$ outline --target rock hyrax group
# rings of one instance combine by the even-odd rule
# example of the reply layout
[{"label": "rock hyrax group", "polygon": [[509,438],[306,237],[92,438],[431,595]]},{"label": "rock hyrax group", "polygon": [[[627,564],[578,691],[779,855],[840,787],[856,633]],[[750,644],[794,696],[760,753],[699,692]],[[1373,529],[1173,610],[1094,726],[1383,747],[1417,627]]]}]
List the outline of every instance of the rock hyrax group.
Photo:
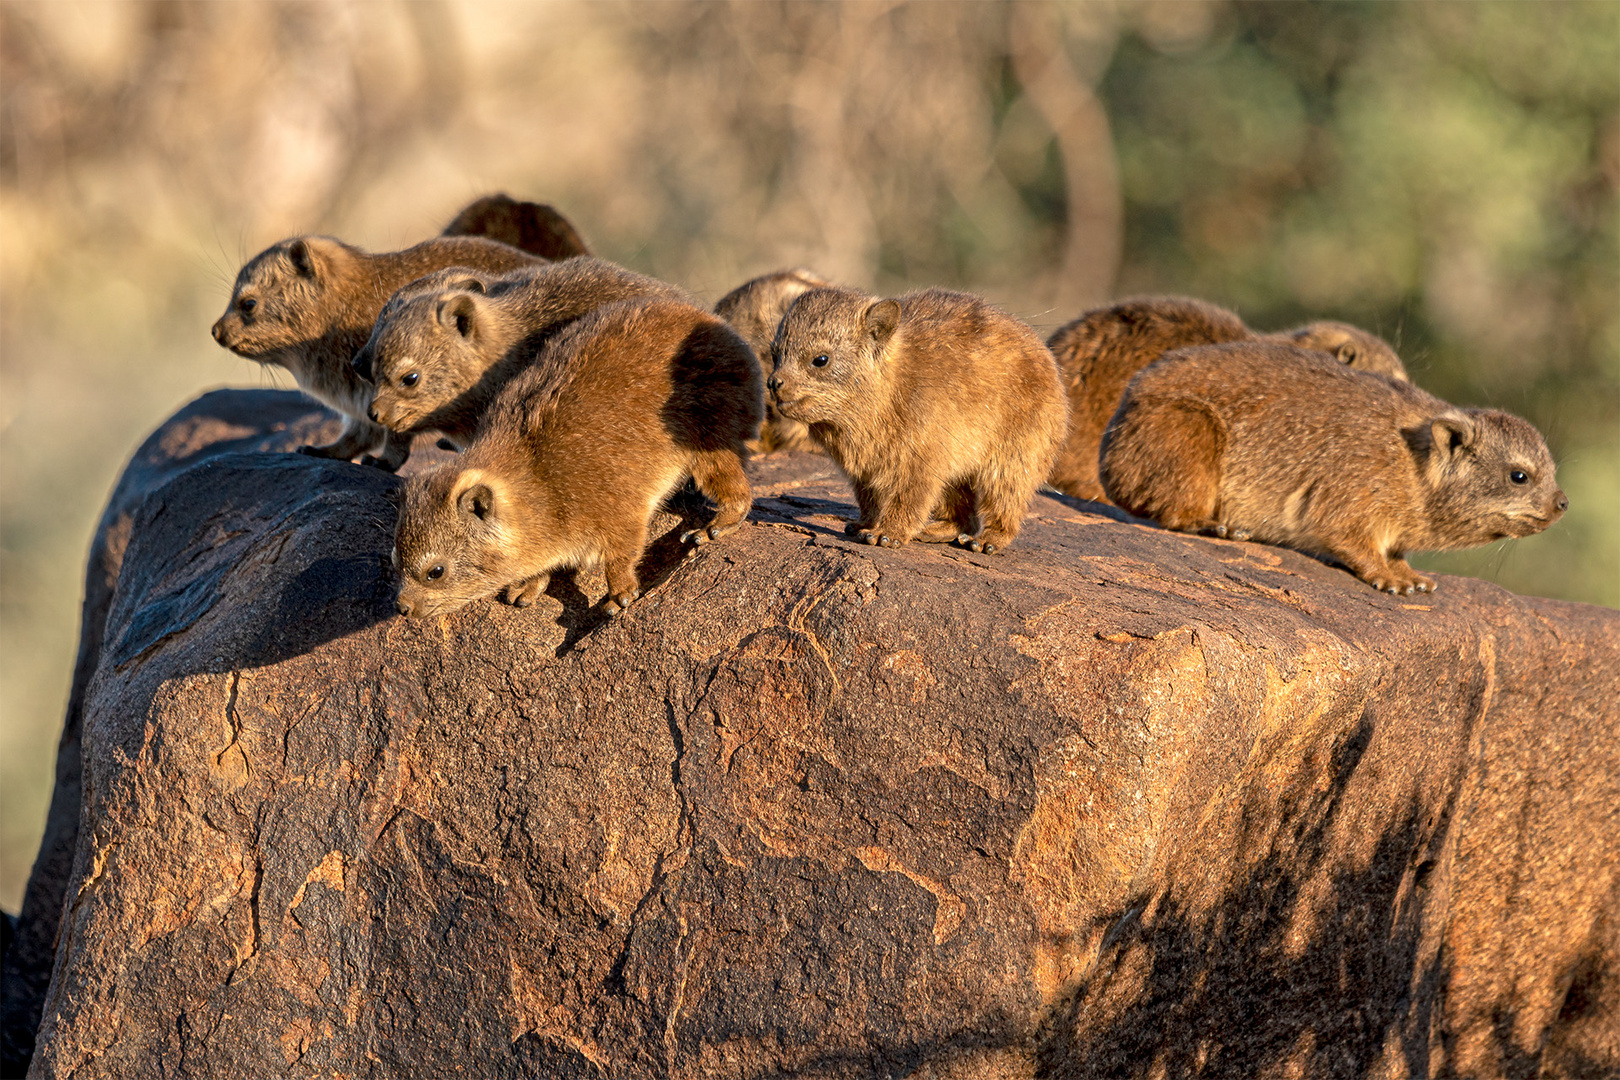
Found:
[{"label": "rock hyrax group", "polygon": [[1407,551],[1461,548],[1539,532],[1567,509],[1546,444],[1532,425],[1503,411],[1452,406],[1414,387],[1394,350],[1378,336],[1341,322],[1319,321],[1277,333],[1254,332],[1235,313],[1191,297],[1136,297],[1084,313],[1043,342],[1030,326],[976,296],[933,287],[884,298],[837,286],[807,269],[778,270],[742,284],[709,311],[682,288],[591,256],[577,229],[552,207],[492,194],[463,209],[440,236],[399,252],[373,254],[326,236],[298,236],[274,245],[244,265],[212,336],[236,354],[289,369],[301,388],[345,417],[339,439],[303,452],[397,470],[422,432],[461,452],[454,462],[410,477],[401,491],[394,554],[400,612],[421,618],[492,597],[527,605],[557,569],[598,563],[608,579],[603,611],[616,613],[641,595],[638,569],[658,506],[690,480],[717,508],[708,524],[682,535],[689,545],[723,538],[743,524],[753,501],[744,467],[751,453],[824,452],[848,477],[859,513],[845,531],[864,544],[953,543],[986,555],[1007,549],[1042,484],[1079,499],[1106,501],[1172,529],[1285,545],[1334,559],[1375,588],[1403,594],[1435,587],[1404,561]]}]

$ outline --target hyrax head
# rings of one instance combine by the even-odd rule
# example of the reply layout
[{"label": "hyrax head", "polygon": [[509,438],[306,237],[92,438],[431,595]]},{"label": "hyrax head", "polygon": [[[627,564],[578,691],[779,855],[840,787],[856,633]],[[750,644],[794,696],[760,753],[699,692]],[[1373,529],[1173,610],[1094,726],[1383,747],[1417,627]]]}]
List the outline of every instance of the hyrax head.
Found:
[{"label": "hyrax head", "polygon": [[1567,509],[1568,499],[1555,480],[1555,463],[1539,431],[1521,418],[1492,409],[1450,409],[1402,433],[1418,460],[1427,485],[1430,526],[1438,548],[1460,548],[1535,534],[1557,521]]},{"label": "hyrax head", "polygon": [[880,378],[883,365],[900,321],[901,308],[894,299],[875,299],[852,291],[837,289],[810,289],[793,302],[779,325],[771,348],[773,372],[767,383],[772,402],[783,416],[806,423],[834,422],[849,412]]},{"label": "hyrax head", "polygon": [[485,277],[464,267],[438,271],[401,289],[384,306],[366,343],[350,361],[356,375],[374,384],[371,419],[393,430],[409,430],[469,388],[492,361]]},{"label": "hyrax head", "polygon": [[1333,321],[1317,321],[1302,326],[1288,333],[1287,337],[1300,347],[1327,353],[1342,362],[1357,369],[1387,376],[1403,381],[1409,381],[1409,376],[1395,351],[1382,338],[1349,324]]},{"label": "hyrax head", "polygon": [[392,562],[401,579],[396,606],[401,613],[414,618],[440,614],[489,596],[523,575],[513,570],[513,553],[520,541],[515,517],[521,508],[502,479],[482,469],[448,466],[409,478],[401,491]]},{"label": "hyrax head", "polygon": [[212,326],[212,334],[217,343],[240,355],[264,363],[276,363],[291,367],[297,365],[305,348],[331,330],[333,313],[327,295],[351,252],[342,243],[329,237],[305,236],[282,241],[255,256],[238,273],[227,310]]}]

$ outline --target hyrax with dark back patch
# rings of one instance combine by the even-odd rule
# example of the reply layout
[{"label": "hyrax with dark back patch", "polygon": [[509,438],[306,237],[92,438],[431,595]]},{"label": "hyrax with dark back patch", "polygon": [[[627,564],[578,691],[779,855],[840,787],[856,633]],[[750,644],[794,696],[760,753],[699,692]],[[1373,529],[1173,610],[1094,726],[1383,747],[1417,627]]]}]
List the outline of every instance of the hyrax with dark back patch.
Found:
[{"label": "hyrax with dark back patch", "polygon": [[1345,323],[1318,321],[1275,335],[1257,335],[1233,311],[1189,297],[1149,296],[1132,298],[1091,310],[1055,332],[1047,342],[1062,374],[1071,409],[1069,432],[1047,481],[1055,489],[1077,498],[1103,502],[1105,496],[1097,473],[1100,438],[1132,376],[1165,353],[1183,347],[1258,339],[1286,341],[1330,354],[1346,365],[1403,379],[1407,373],[1391,347],[1376,336]]},{"label": "hyrax with dark back patch", "polygon": [[398,252],[372,254],[327,236],[302,236],[279,242],[250,260],[237,275],[228,309],[212,327],[213,338],[221,345],[246,358],[287,368],[303,391],[344,415],[344,427],[338,439],[329,445],[302,447],[304,454],[347,460],[368,451],[381,453],[365,461],[394,471],[410,456],[410,435],[393,435],[367,417],[372,388],[351,369],[351,357],[366,341],[376,318],[391,294],[411,281],[440,268],[458,265],[498,273],[540,261],[535,257],[496,241],[473,237],[437,238]]},{"label": "hyrax with dark back patch", "polygon": [[1431,590],[1436,583],[1404,562],[1407,551],[1462,548],[1540,532],[1564,514],[1568,500],[1556,484],[1554,462],[1540,434],[1526,421],[1501,411],[1454,407],[1404,381],[1357,371],[1321,353],[1266,340],[1175,350],[1134,378],[1102,439],[1101,474],[1108,497],[1122,508],[1176,529],[1279,544],[1333,557],[1376,588],[1396,593]]},{"label": "hyrax with dark back patch", "polygon": [[600,562],[609,583],[605,609],[614,614],[641,594],[637,566],[648,543],[648,526],[657,507],[689,477],[719,508],[709,524],[682,536],[688,543],[720,538],[740,526],[752,503],[743,463],[764,414],[759,367],[741,339],[718,317],[676,299],[642,297],[602,306],[558,332],[532,364],[515,375],[494,397],[469,447],[452,463],[409,479],[403,490],[393,558],[401,577],[398,610],[415,618],[438,614],[499,593],[521,607],[539,594],[554,569]]},{"label": "hyrax with dark back patch", "polygon": [[460,211],[443,232],[444,236],[480,236],[499,241],[548,260],[559,260],[590,253],[586,244],[570,221],[550,205],[515,200],[503,193],[496,193],[478,199]]},{"label": "hyrax with dark back patch", "polygon": [[509,378],[535,359],[551,337],[572,320],[609,303],[633,297],[659,297],[686,302],[691,299],[678,287],[596,258],[580,257],[537,265],[499,276],[453,268],[417,280],[392,296],[376,320],[369,338],[353,357],[355,374],[373,387],[369,418],[391,431],[403,433],[437,430],[460,447],[472,439],[482,412]]},{"label": "hyrax with dark back patch", "polygon": [[[767,376],[772,365],[771,348],[779,324],[788,307],[801,295],[810,289],[832,287],[830,282],[804,268],[775,272],[754,278],[725,295],[715,306],[715,313],[728,321],[753,351]],[[760,454],[782,451],[821,451],[805,424],[782,417],[767,399],[765,421],[752,452]]]},{"label": "hyrax with dark back patch", "polygon": [[1066,428],[1067,404],[1051,355],[1031,328],[975,296],[933,288],[886,300],[843,289],[814,289],[797,298],[782,320],[773,346],[774,366],[769,388],[779,414],[803,423],[851,480],[860,517],[845,530],[868,543],[896,547],[912,540],[959,543],[977,552],[1002,550],[1017,536],[1025,510],[1049,470]]}]

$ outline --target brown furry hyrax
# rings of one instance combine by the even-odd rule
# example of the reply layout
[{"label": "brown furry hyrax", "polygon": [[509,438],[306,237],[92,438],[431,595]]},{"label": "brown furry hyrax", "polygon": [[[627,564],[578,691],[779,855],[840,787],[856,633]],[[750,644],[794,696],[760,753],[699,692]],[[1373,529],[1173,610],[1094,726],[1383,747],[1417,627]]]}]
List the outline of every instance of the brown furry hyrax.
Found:
[{"label": "brown furry hyrax", "polygon": [[1403,561],[1406,551],[1454,549],[1533,534],[1555,522],[1568,506],[1547,447],[1534,426],[1505,412],[1454,407],[1403,381],[1353,370],[1321,353],[1274,342],[1253,341],[1185,349],[1168,354],[1134,378],[1102,439],[1101,477],[1109,499],[1133,514],[1156,519],[1168,528],[1274,543],[1331,556],[1376,588],[1397,593],[1431,590],[1435,583]]},{"label": "brown furry hyrax", "polygon": [[444,267],[460,265],[498,273],[539,262],[537,258],[502,243],[475,237],[437,238],[395,253],[370,254],[328,236],[305,236],[282,241],[254,257],[238,273],[227,312],[211,327],[217,343],[246,358],[287,368],[303,391],[344,415],[345,424],[339,439],[326,446],[303,446],[304,454],[346,460],[364,452],[382,450],[365,461],[394,471],[410,456],[410,435],[393,435],[367,418],[372,388],[350,368],[351,357],[367,340],[377,316],[392,293],[412,280]]},{"label": "brown furry hyrax", "polygon": [[1029,327],[977,297],[933,288],[886,300],[843,289],[815,289],[801,295],[781,321],[773,347],[774,369],[768,384],[777,409],[785,417],[803,422],[852,482],[860,514],[846,531],[868,543],[896,547],[912,540],[959,543],[975,551],[993,552],[1006,547],[1018,534],[1023,513],[1049,469],[1066,430],[1067,405],[1052,356]]},{"label": "brown furry hyrax", "polygon": [[354,372],[372,386],[371,419],[393,432],[441,431],[457,447],[469,443],[485,408],[509,378],[535,359],[548,340],[569,322],[607,304],[632,297],[653,296],[685,302],[691,299],[675,286],[593,257],[577,257],[554,263],[544,263],[502,275],[487,275],[455,267],[417,280],[395,294],[379,314],[369,338],[353,357]]},{"label": "brown furry hyrax", "polygon": [[1056,489],[1077,498],[1105,501],[1097,469],[1100,438],[1132,376],[1162,355],[1177,348],[1255,339],[1284,340],[1332,354],[1344,364],[1405,380],[1406,373],[1393,349],[1374,335],[1344,323],[1319,321],[1276,335],[1256,335],[1234,312],[1196,299],[1172,296],[1132,298],[1089,311],[1054,333],[1048,343],[1062,373],[1071,408],[1070,431],[1047,482]]},{"label": "brown furry hyrax", "polygon": [[689,303],[661,298],[635,298],[601,307],[559,331],[539,357],[504,386],[486,413],[474,440],[454,463],[411,478],[403,490],[393,558],[402,578],[397,608],[408,616],[428,617],[498,593],[519,606],[533,601],[554,569],[600,562],[609,583],[605,609],[614,614],[641,594],[636,567],[648,543],[648,524],[659,504],[689,476],[719,507],[709,526],[687,532],[682,540],[697,543],[722,537],[742,524],[752,502],[743,462],[763,416],[761,375],[749,350],[724,321]]},{"label": "brown furry hyrax", "polygon": [[[754,352],[765,372],[771,368],[771,347],[781,318],[796,299],[810,289],[832,287],[830,283],[809,270],[797,269],[766,274],[750,280],[724,296],[715,306],[715,313],[728,321]],[[766,417],[759,439],[751,449],[754,453],[763,454],[782,450],[820,452],[821,448],[810,435],[806,425],[780,416],[768,400]]]},{"label": "brown furry hyrax", "polygon": [[505,243],[548,260],[559,260],[590,253],[579,233],[565,217],[549,205],[514,200],[502,192],[478,199],[460,211],[443,232],[444,236],[480,236]]}]

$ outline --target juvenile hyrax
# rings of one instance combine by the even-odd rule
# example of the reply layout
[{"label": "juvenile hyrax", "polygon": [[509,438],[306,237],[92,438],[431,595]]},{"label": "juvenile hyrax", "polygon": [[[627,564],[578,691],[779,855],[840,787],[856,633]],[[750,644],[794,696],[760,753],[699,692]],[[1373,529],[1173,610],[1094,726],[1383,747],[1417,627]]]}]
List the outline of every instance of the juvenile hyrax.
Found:
[{"label": "juvenile hyrax", "polygon": [[440,430],[453,443],[461,447],[470,441],[485,408],[512,374],[534,360],[548,340],[567,323],[603,305],[631,297],[650,296],[687,302],[688,296],[677,287],[596,258],[578,257],[555,263],[543,263],[499,276],[452,268],[415,281],[392,296],[376,320],[369,338],[353,357],[353,371],[373,389],[369,417],[394,433]]},{"label": "juvenile hyrax", "polygon": [[345,415],[341,436],[328,446],[303,446],[303,453],[346,460],[369,450],[382,452],[365,460],[393,471],[410,456],[410,435],[393,435],[367,418],[372,388],[350,368],[351,357],[366,341],[376,317],[391,294],[406,283],[442,267],[460,265],[498,273],[539,262],[535,257],[499,242],[473,237],[437,238],[395,253],[370,254],[327,236],[304,236],[277,243],[248,262],[238,274],[227,311],[211,328],[216,342],[249,360],[286,367],[304,392]]},{"label": "juvenile hyrax", "polygon": [[1259,340],[1171,352],[1134,378],[1102,439],[1101,474],[1109,498],[1129,512],[1156,519],[1169,528],[1281,544],[1331,556],[1376,588],[1399,593],[1430,590],[1435,582],[1412,569],[1402,558],[1410,550],[1456,549],[1536,533],[1558,520],[1568,505],[1546,445],[1532,425],[1505,412],[1454,407],[1403,381],[1356,371],[1315,351]]},{"label": "juvenile hyrax", "polygon": [[587,246],[573,225],[550,205],[514,200],[502,192],[480,198],[461,210],[443,232],[444,236],[480,236],[505,243],[548,260],[560,260],[589,253]]},{"label": "juvenile hyrax", "polygon": [[993,552],[1006,547],[1019,532],[1022,515],[1050,468],[1065,431],[1068,409],[1053,358],[1030,328],[977,297],[933,288],[885,300],[842,289],[816,289],[799,296],[781,322],[773,347],[774,369],[768,385],[780,415],[803,422],[852,482],[861,515],[845,530],[868,543],[896,547],[912,539],[935,542],[957,541],[975,551]]},{"label": "juvenile hyrax", "polygon": [[1166,352],[1183,347],[1254,339],[1283,340],[1329,353],[1348,365],[1404,379],[1407,375],[1394,351],[1378,337],[1342,322],[1315,322],[1278,335],[1256,335],[1234,312],[1188,297],[1134,297],[1087,313],[1056,331],[1047,342],[1063,376],[1071,411],[1069,432],[1047,481],[1054,488],[1078,498],[1100,501],[1105,497],[1097,473],[1098,450],[1102,434],[1132,376]]},{"label": "juvenile hyrax", "polygon": [[[716,304],[715,313],[727,320],[754,352],[766,373],[771,367],[771,346],[781,319],[794,300],[810,289],[832,287],[830,283],[809,270],[797,269],[763,275],[750,280],[727,294]],[[799,451],[821,451],[804,424],[779,415],[767,399],[765,420],[759,439],[752,449],[754,453],[769,453],[780,450]]]},{"label": "juvenile hyrax", "polygon": [[402,579],[397,607],[407,616],[432,616],[505,590],[506,600],[521,605],[533,600],[554,568],[600,562],[608,580],[607,612],[615,613],[640,595],[636,566],[647,546],[649,521],[660,503],[689,477],[720,507],[708,526],[683,535],[690,543],[719,538],[739,527],[751,506],[751,492],[743,470],[747,442],[755,437],[763,414],[761,375],[747,347],[723,321],[691,304],[659,298],[636,298],[607,305],[574,322],[555,336],[536,361],[509,381],[491,404],[472,443],[454,463],[409,479],[403,491],[393,559]]}]

